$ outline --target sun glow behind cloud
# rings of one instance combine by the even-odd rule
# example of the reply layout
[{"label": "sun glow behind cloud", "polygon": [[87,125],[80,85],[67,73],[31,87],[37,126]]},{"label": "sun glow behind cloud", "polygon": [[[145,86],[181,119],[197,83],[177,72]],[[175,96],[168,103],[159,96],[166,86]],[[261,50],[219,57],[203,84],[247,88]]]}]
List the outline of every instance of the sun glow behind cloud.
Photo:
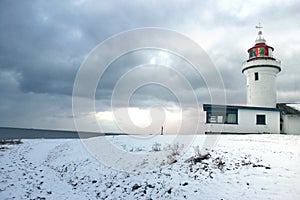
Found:
[{"label": "sun glow behind cloud", "polygon": [[171,59],[168,52],[162,50],[160,51],[159,51],[157,56],[152,57],[150,60],[150,64],[157,64],[167,66],[171,65],[172,60]]},{"label": "sun glow behind cloud", "polygon": [[[163,108],[141,108],[137,107],[121,108],[115,112],[120,113],[127,112],[131,122],[131,126],[134,126],[144,131],[143,133],[150,134],[156,134],[160,133],[161,126],[167,127],[165,133],[173,133],[177,132],[180,127],[183,115],[182,109],[176,106],[177,107]],[[114,111],[104,111],[102,112],[97,112],[95,115],[99,123],[105,126],[109,124],[113,124],[121,130],[126,126],[128,129],[128,123],[124,124],[121,122],[124,120],[117,121],[114,115]],[[151,115],[152,111],[154,113],[164,112],[165,118],[163,123],[158,126],[153,127],[151,125],[156,115]],[[134,129],[134,127],[129,128]]]}]

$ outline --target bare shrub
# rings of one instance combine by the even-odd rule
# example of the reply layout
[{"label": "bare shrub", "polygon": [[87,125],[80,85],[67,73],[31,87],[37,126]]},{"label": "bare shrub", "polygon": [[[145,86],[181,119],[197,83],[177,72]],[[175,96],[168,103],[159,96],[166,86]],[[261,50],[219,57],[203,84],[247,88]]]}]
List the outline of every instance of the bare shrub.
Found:
[{"label": "bare shrub", "polygon": [[208,159],[210,158],[210,154],[208,153],[204,153],[202,154],[199,146],[195,146],[194,148],[195,156],[192,157],[186,160],[185,162],[189,162],[196,163],[201,162],[203,160]]},{"label": "bare shrub", "polygon": [[167,146],[167,150],[171,151],[170,152],[170,153],[167,157],[167,162],[168,164],[172,164],[177,162],[177,156],[181,154],[180,153],[184,146],[182,145],[184,144],[180,145],[179,143],[175,143],[171,145],[169,145]]},{"label": "bare shrub", "polygon": [[153,144],[152,149],[152,151],[158,152],[156,151],[161,151],[161,144],[160,144],[156,142],[157,143]]},{"label": "bare shrub", "polygon": [[182,145],[184,144],[180,145],[179,143],[175,143],[171,145],[168,145],[168,149],[169,149],[171,153],[170,155],[176,156],[181,154],[180,153],[184,146]]}]

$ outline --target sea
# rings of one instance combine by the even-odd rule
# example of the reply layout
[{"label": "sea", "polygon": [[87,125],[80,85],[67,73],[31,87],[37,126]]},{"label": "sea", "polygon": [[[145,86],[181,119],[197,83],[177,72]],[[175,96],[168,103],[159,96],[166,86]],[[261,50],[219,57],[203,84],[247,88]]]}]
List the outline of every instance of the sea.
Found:
[{"label": "sea", "polygon": [[73,139],[86,138],[102,136],[109,135],[126,135],[122,133],[106,133],[86,132],[81,132],[79,137],[79,135],[77,131],[56,130],[38,129],[19,128],[7,127],[0,127],[0,140],[4,140],[25,139]]}]

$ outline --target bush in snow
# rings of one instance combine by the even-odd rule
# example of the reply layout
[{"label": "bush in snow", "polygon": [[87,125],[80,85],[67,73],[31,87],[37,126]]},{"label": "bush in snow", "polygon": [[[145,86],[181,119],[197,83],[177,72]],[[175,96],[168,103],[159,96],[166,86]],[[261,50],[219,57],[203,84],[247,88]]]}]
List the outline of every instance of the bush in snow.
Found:
[{"label": "bush in snow", "polygon": [[210,154],[208,153],[206,153],[202,154],[199,146],[195,146],[194,148],[195,156],[192,157],[186,160],[186,162],[190,162],[197,163],[202,161],[202,160],[210,158]]},{"label": "bush in snow", "polygon": [[156,142],[152,147],[152,151],[158,152],[156,151],[161,151],[161,144],[160,144]]},{"label": "bush in snow", "polygon": [[175,156],[180,155],[180,153],[184,146],[182,145],[184,144],[180,145],[179,143],[175,143],[171,145],[166,146],[168,147],[167,148],[170,152],[171,154],[169,155]]},{"label": "bush in snow", "polygon": [[171,152],[170,153],[167,157],[167,162],[168,164],[172,164],[176,162],[177,162],[177,156],[181,154],[180,153],[184,146],[182,145],[184,144],[180,145],[179,143],[175,143],[171,145],[169,145],[167,146],[167,150]]}]

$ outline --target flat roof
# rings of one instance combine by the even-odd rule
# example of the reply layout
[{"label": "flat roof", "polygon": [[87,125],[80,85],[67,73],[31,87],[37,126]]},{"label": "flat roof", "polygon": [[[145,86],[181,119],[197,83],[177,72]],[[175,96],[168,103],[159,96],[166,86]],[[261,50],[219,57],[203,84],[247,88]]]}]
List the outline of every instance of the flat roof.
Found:
[{"label": "flat roof", "polygon": [[203,104],[203,110],[206,111],[213,109],[219,109],[236,110],[240,109],[255,110],[270,111],[274,111],[279,112],[282,110],[278,108],[261,107],[247,106],[231,105],[226,105],[210,104]]}]

